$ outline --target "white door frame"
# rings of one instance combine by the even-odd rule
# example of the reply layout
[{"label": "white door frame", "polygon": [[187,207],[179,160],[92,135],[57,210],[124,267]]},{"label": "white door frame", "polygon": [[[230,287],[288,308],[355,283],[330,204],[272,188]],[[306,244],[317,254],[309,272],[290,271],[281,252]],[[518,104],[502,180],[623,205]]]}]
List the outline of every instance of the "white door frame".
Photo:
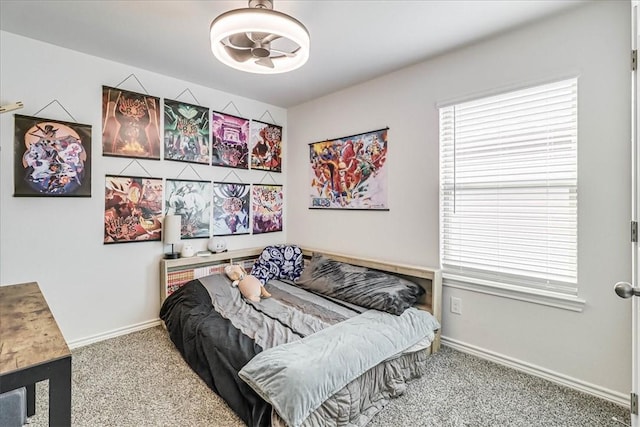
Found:
[{"label": "white door frame", "polygon": [[[637,223],[640,197],[638,184],[640,180],[640,155],[638,147],[638,128],[639,118],[638,114],[640,110],[638,88],[638,70],[632,70],[631,77],[632,103],[631,108],[631,137],[632,171],[631,184],[632,195],[631,220]],[[631,426],[640,427],[640,417],[638,413],[637,397],[640,392],[640,297],[633,297],[631,302],[632,306],[632,383]],[[633,52],[637,51],[640,35],[638,26],[640,9],[640,0],[631,0],[632,14],[631,12],[632,28],[631,43]],[[640,264],[638,242],[632,242],[632,267],[631,284],[635,289],[638,285],[638,268]]]}]

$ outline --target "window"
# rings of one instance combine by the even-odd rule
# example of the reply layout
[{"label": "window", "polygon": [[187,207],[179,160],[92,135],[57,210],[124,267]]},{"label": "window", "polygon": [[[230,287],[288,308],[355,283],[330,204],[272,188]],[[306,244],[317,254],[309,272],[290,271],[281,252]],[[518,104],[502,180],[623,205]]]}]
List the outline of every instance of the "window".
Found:
[{"label": "window", "polygon": [[440,108],[440,162],[441,260],[445,283],[498,294],[500,288],[518,299],[529,299],[532,294],[553,300],[577,300],[577,79],[571,79]]}]

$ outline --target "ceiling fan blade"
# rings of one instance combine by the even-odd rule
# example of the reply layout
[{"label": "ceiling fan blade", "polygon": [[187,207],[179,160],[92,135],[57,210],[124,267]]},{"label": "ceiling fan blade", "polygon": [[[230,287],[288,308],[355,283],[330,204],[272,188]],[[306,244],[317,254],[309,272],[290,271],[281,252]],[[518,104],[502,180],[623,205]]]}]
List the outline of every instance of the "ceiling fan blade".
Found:
[{"label": "ceiling fan blade", "polygon": [[268,57],[263,57],[265,58],[261,58],[255,61],[256,64],[264,66],[270,68],[275,68],[273,61]]},{"label": "ceiling fan blade", "polygon": [[274,34],[269,34],[260,41],[263,43],[269,43],[280,38],[281,38],[281,36]]},{"label": "ceiling fan blade", "polygon": [[251,50],[245,49],[238,49],[225,45],[224,48],[231,58],[239,62],[245,62],[253,57]]},{"label": "ceiling fan blade", "polygon": [[270,33],[260,32],[250,32],[252,33],[247,33],[248,38],[252,40],[254,42],[261,42],[267,37],[271,36],[271,34]]},{"label": "ceiling fan blade", "polygon": [[287,52],[271,48],[273,49],[269,50],[273,53],[279,54],[275,56],[278,56],[294,57],[296,56],[296,52]]},{"label": "ceiling fan blade", "polygon": [[246,33],[238,33],[230,36],[228,40],[230,45],[234,47],[243,48],[251,48],[255,43],[250,39]]}]

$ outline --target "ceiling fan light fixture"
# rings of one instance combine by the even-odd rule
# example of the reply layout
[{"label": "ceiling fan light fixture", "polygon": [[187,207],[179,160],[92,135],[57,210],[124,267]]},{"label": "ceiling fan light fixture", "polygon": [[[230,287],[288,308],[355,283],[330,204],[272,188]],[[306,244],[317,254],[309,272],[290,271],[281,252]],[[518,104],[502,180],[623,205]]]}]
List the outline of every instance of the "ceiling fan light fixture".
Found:
[{"label": "ceiling fan light fixture", "polygon": [[[236,69],[252,73],[269,74],[283,73],[297,69],[307,62],[309,55],[310,36],[307,30],[300,22],[288,15],[269,9],[273,2],[266,2],[267,7],[262,6],[264,2],[258,2],[261,6],[233,10],[223,13],[212,21],[210,29],[211,48],[214,56],[224,64]],[[297,46],[291,51],[281,51],[271,48],[271,42],[278,39],[286,39]],[[236,40],[241,43],[235,45]]]}]

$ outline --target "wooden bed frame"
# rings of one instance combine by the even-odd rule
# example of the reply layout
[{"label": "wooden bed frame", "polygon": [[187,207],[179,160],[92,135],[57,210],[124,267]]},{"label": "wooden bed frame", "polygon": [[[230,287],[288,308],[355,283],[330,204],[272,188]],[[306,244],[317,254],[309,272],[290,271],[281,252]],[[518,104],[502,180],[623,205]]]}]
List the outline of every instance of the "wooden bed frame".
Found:
[{"label": "wooden bed frame", "polygon": [[[254,262],[260,255],[264,247],[230,251],[204,256],[174,259],[162,259],[160,265],[161,287],[160,291],[161,303],[174,291],[184,284],[191,280],[213,274],[224,274],[224,267],[230,263],[241,264],[249,273]],[[310,259],[313,253],[319,253],[337,261],[388,272],[403,277],[416,283],[423,287],[426,292],[420,301],[415,305],[419,308],[428,311],[441,323],[442,309],[442,279],[440,270],[426,267],[402,264],[351,256],[348,255],[301,247],[306,262]],[[439,330],[431,346],[431,352],[439,351],[441,332]]]}]

